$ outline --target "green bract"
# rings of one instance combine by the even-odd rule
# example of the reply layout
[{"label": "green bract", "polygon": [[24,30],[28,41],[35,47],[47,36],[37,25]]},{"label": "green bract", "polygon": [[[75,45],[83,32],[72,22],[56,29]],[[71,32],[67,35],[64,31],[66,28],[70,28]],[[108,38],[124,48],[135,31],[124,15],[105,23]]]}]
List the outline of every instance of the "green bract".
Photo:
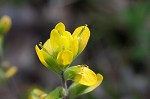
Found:
[{"label": "green bract", "polygon": [[92,91],[100,85],[103,80],[103,76],[101,74],[97,74],[97,82],[94,84],[90,86],[85,85],[78,83],[76,83],[76,82],[72,84],[69,88],[69,95],[70,99],[74,99],[76,97],[80,95],[85,94]]},{"label": "green bract", "polygon": [[103,76],[101,74],[97,74],[97,75],[91,70],[87,67],[89,66],[81,65],[76,65],[78,66],[73,66],[67,69],[64,73],[65,79],[69,80],[73,80],[75,82],[69,87],[69,91],[70,97],[75,97],[89,92],[93,90],[98,87],[101,83],[103,79]]}]

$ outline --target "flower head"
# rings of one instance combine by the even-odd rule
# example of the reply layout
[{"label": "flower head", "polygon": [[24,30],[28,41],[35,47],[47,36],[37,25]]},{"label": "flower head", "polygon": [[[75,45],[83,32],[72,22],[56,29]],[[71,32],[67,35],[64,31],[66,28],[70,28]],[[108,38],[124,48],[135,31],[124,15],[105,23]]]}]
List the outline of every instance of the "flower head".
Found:
[{"label": "flower head", "polygon": [[[41,45],[40,44],[41,49],[36,45],[35,49],[36,49],[37,54],[41,62],[47,67],[51,67],[47,62],[47,57],[45,57],[45,53],[46,54],[53,59],[53,62],[57,63],[58,67],[62,68],[66,68],[67,67],[72,63],[73,59],[81,53],[84,49],[87,44],[88,40],[90,36],[90,32],[87,26],[81,26],[76,29],[75,30],[71,36],[71,33],[68,31],[66,31],[65,26],[62,22],[59,22],[55,27],[50,33],[50,38],[45,42],[43,46]],[[48,61],[51,62],[51,60]]]},{"label": "flower head", "polygon": [[12,22],[10,17],[6,15],[4,16],[0,19],[0,34],[4,34],[4,33],[8,32],[9,28],[10,29]]}]

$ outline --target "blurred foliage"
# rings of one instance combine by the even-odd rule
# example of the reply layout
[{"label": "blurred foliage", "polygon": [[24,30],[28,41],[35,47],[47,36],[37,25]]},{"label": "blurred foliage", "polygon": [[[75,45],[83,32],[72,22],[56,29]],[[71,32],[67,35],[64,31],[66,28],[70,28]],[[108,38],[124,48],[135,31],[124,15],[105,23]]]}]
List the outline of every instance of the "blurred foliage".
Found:
[{"label": "blurred foliage", "polygon": [[[148,73],[150,71],[145,68],[149,69],[149,67],[147,61],[145,61],[149,59],[150,46],[149,37],[150,37],[149,22],[150,13],[149,11],[150,3],[148,2],[136,2],[127,7],[120,11],[118,16],[115,16],[116,12],[115,14],[105,12],[104,10],[98,9],[100,8],[98,7],[102,5],[97,6],[96,5],[93,0],[93,2],[91,2],[90,7],[92,6],[95,9],[90,9],[90,13],[89,11],[88,14],[90,17],[91,25],[90,23],[91,30],[93,33],[93,35],[91,35],[91,39],[94,41],[89,44],[89,51],[94,51],[95,48],[104,49],[104,50],[108,50],[108,49],[112,51],[114,50],[121,54],[121,57],[125,60],[123,61],[128,62],[124,64],[129,64],[130,68],[137,74],[142,74],[147,75],[147,71]],[[110,77],[107,73],[104,73],[106,79],[103,80],[106,82],[103,85],[104,90],[110,95],[112,99],[121,99],[121,90],[117,87],[112,85],[110,80],[105,80]],[[133,96],[137,99],[137,98],[142,99],[142,98],[141,94],[133,94]],[[118,84],[122,81],[118,80],[119,81],[115,83]],[[105,1],[101,0],[101,3],[105,3],[103,2]],[[106,54],[110,57],[109,53]],[[118,79],[124,79],[122,78],[118,77],[120,78]],[[118,71],[116,72],[119,72],[119,68]],[[89,98],[88,98],[86,99],[91,99]]]},{"label": "blurred foliage", "polygon": [[150,49],[150,45],[149,41],[150,35],[150,30],[148,28],[147,23],[149,19],[150,15],[149,8],[150,10],[150,4],[148,3],[141,3],[143,4],[139,3],[141,4],[136,4],[136,5],[130,8],[125,11],[124,11],[123,15],[124,23],[125,21],[129,29],[129,36],[131,36],[134,41],[134,46],[131,46],[132,53],[131,51],[131,57],[135,59],[140,60],[144,59],[145,56],[146,58],[148,54]]}]

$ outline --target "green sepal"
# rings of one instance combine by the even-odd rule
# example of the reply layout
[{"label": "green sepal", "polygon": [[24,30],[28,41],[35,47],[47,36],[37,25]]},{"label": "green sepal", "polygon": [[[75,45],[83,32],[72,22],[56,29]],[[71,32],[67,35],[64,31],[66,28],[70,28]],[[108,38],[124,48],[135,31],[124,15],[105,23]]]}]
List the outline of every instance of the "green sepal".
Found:
[{"label": "green sepal", "polygon": [[101,83],[103,80],[103,76],[102,75],[98,73],[97,76],[97,81],[94,85],[88,86],[77,83],[74,82],[69,88],[69,95],[70,99],[72,99],[83,94],[85,94],[92,91],[98,87]]},{"label": "green sepal", "polygon": [[87,91],[89,90],[87,89],[91,87],[87,86],[77,83],[73,83],[69,88],[69,99],[73,99],[79,96],[87,93],[91,91]]},{"label": "green sepal", "polygon": [[73,80],[79,71],[79,69],[75,66],[70,66],[72,67],[68,67],[64,72],[64,76],[66,80]]},{"label": "green sepal", "polygon": [[65,93],[65,89],[61,87],[58,87],[52,91],[47,95],[45,99],[63,99],[63,97]]},{"label": "green sepal", "polygon": [[43,54],[44,57],[43,57],[45,61],[48,65],[48,67],[47,68],[60,75],[61,75],[62,71],[60,67],[56,61],[53,57],[53,56],[45,52]]}]

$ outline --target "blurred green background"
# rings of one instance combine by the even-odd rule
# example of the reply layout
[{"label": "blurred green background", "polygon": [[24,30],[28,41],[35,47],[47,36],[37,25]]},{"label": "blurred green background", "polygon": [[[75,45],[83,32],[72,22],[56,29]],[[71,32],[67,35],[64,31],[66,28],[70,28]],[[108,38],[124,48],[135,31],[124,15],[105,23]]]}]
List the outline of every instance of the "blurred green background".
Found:
[{"label": "blurred green background", "polygon": [[35,87],[39,88],[48,92],[53,89],[60,84],[59,78],[53,73],[43,66],[40,62],[33,47],[41,41],[43,42],[47,40],[49,37],[50,30],[53,29],[56,24],[61,21],[66,25],[68,31],[73,32],[76,27],[87,24],[91,31],[91,36],[88,44],[86,48],[82,54],[75,60],[74,65],[80,64],[87,64],[91,69],[97,73],[101,73],[104,77],[104,81],[102,83],[97,89],[92,92],[79,97],[78,99],[150,99],[150,0],[0,0],[0,17],[4,15],[9,15],[12,19],[12,27],[8,34],[5,37],[5,42],[4,59],[12,64],[17,66],[19,70],[15,76],[6,84],[0,84],[0,99],[27,99],[29,92]]}]

